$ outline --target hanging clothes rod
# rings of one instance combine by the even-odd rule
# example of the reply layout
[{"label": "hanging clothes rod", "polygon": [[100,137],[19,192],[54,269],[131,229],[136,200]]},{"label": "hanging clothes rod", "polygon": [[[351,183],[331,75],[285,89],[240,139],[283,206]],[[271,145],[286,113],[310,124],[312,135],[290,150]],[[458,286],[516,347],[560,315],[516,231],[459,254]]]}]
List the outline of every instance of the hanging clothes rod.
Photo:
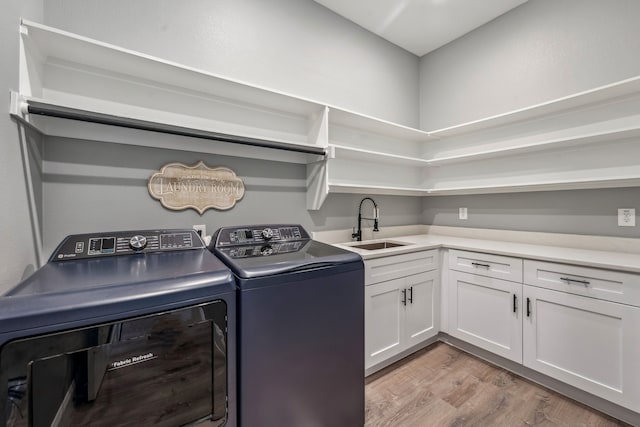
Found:
[{"label": "hanging clothes rod", "polygon": [[60,118],[134,129],[211,140],[258,147],[325,156],[327,151],[322,147],[307,147],[279,142],[225,134],[170,125],[154,122],[76,109],[44,103],[28,99],[26,109],[29,114],[33,114]]}]

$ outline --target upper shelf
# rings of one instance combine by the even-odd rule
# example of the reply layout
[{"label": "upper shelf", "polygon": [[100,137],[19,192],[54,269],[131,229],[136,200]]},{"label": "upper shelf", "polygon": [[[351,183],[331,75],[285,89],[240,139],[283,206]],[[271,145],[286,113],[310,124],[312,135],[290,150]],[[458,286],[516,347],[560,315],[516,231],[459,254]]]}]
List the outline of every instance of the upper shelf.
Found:
[{"label": "upper shelf", "polygon": [[[328,193],[335,192],[410,195],[459,194],[554,188],[594,188],[600,186],[636,184],[635,175],[619,179],[602,172],[596,181],[587,179],[534,181],[520,184],[475,186],[476,168],[497,157],[504,164],[526,161],[526,157],[543,152],[552,157],[554,151],[585,147],[639,136],[640,76],[517,110],[429,132],[394,123],[323,103],[235,80],[35,23],[24,21],[20,27],[21,41],[19,92],[12,94],[11,115],[48,135],[210,153],[307,164],[308,209],[319,209]],[[449,177],[445,172],[457,169],[470,175],[464,182]],[[572,159],[562,166],[573,167]]]},{"label": "upper shelf", "polygon": [[509,145],[497,148],[473,149],[468,152],[461,154],[436,157],[427,160],[430,165],[441,165],[479,160],[504,156],[520,155],[537,151],[557,149],[570,146],[584,145],[592,143],[602,142],[633,138],[640,136],[640,115],[633,115],[622,119],[599,122],[594,125],[566,129],[549,137],[538,140],[521,142],[515,137]]},{"label": "upper shelf", "polygon": [[339,145],[335,144],[329,144],[329,157],[363,161],[367,162],[389,164],[393,164],[409,166],[425,166],[429,164],[429,161],[421,158],[392,154]]},{"label": "upper shelf", "polygon": [[[528,120],[558,112],[579,108],[640,92],[640,76],[524,108],[454,126],[427,132],[271,89],[253,85],[173,62],[98,41],[33,22],[22,21],[21,30],[25,57],[21,59],[20,96],[36,98],[49,103],[91,112],[123,116],[149,121],[150,116],[170,121],[172,125],[198,130],[270,140],[292,145],[327,145],[329,141],[317,141],[316,124],[326,107],[330,108],[326,126],[360,130],[366,134],[383,136],[392,140],[422,143]],[[476,154],[469,156],[436,156],[431,158],[433,164],[461,161]],[[499,155],[502,150],[495,150],[485,155]],[[513,152],[513,147],[507,147],[506,152]]]},{"label": "upper shelf", "polygon": [[428,132],[430,136],[440,138],[478,131],[526,120],[535,119],[546,115],[583,107],[640,92],[640,75],[624,80],[567,96],[526,107],[484,118],[452,126],[434,130]]},{"label": "upper shelf", "polygon": [[402,141],[423,142],[427,142],[435,139],[430,136],[428,132],[390,122],[336,107],[330,107],[329,118],[329,126],[341,126],[363,130],[369,133],[373,133],[391,138],[394,138]]},{"label": "upper shelf", "polygon": [[[89,139],[109,142],[207,152],[298,163],[315,162],[326,150],[326,107],[322,104],[228,79],[203,71],[100,42],[39,24],[23,21],[21,29],[20,93],[12,95],[12,114],[47,135]],[[174,143],[153,145],[160,133],[172,135]],[[175,136],[186,137],[177,140]]]},{"label": "upper shelf", "polygon": [[[184,91],[192,91],[198,94],[208,94],[235,104],[244,103],[282,112],[286,112],[298,115],[310,115],[324,106],[320,103],[224,77],[205,71],[109,44],[36,23],[22,20],[21,31],[26,47],[32,50],[32,54],[36,55],[41,65],[51,62],[57,63],[61,66],[91,68],[95,71],[123,76],[127,78],[137,78],[145,82],[155,82],[164,87],[171,87],[175,90]],[[20,91],[23,95],[40,96],[37,92],[39,88],[33,86],[34,79],[21,79]],[[28,83],[32,87],[25,87],[22,83]],[[36,85],[43,82],[36,79]]]},{"label": "upper shelf", "polygon": [[[133,122],[155,123],[160,128],[172,127],[188,134],[220,134],[273,142],[278,145],[302,149],[327,146],[327,126],[349,128],[368,136],[376,136],[399,142],[417,142],[430,140],[426,132],[271,89],[256,86],[170,61],[122,48],[33,22],[23,21],[21,27],[22,52],[19,95],[13,98],[27,103],[33,101],[60,109],[73,109],[75,117],[108,115]],[[36,118],[24,113],[22,118],[45,134],[56,131],[52,135],[73,137],[90,134],[86,124],[54,123],[50,119]],[[24,112],[25,108],[13,106],[13,112]],[[104,138],[104,132],[96,132],[95,139]],[[135,138],[119,138],[131,142]],[[308,161],[318,160],[310,156]],[[264,158],[262,152],[257,157]]]}]

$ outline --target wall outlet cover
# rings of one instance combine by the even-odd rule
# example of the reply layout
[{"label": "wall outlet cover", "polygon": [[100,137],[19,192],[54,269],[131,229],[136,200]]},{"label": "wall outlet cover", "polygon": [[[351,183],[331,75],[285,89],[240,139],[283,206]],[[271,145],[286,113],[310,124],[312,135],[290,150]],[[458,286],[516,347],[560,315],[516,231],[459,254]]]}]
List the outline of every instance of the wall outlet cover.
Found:
[{"label": "wall outlet cover", "polygon": [[459,208],[459,219],[462,220],[467,220],[468,218],[468,211],[466,207],[463,207]]},{"label": "wall outlet cover", "polygon": [[636,223],[636,217],[635,208],[618,208],[618,226],[624,226],[635,227]]},{"label": "wall outlet cover", "polygon": [[206,235],[206,225],[193,225],[193,229],[199,234],[202,239],[204,239]]}]

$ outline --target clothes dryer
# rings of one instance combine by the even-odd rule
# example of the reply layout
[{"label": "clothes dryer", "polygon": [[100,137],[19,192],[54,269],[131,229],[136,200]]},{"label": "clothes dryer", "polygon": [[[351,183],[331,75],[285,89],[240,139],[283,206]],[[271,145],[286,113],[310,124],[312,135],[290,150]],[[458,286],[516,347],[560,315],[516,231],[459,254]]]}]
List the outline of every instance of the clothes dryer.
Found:
[{"label": "clothes dryer", "polygon": [[57,248],[46,265],[0,298],[0,426],[140,426],[149,425],[173,427],[188,424],[235,427],[235,284],[231,271],[208,251],[198,235],[191,230],[145,230],[86,234],[69,236]]}]

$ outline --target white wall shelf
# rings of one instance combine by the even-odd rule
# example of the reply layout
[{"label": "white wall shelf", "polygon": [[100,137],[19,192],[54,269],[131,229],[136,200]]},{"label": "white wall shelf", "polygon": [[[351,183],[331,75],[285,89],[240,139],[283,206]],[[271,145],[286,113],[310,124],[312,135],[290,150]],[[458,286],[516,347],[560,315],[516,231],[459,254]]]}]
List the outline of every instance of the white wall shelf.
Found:
[{"label": "white wall shelf", "polygon": [[585,107],[640,92],[640,76],[634,77],[567,96],[519,109],[464,123],[434,130],[428,132],[430,136],[440,138],[474,132],[517,122],[534,119],[544,116]]},{"label": "white wall shelf", "polygon": [[590,189],[612,188],[633,187],[640,186],[640,174],[626,177],[622,176],[609,179],[595,179],[563,180],[544,182],[527,182],[519,184],[501,184],[490,185],[461,187],[439,188],[429,189],[426,195],[433,196],[456,195],[471,195],[475,194],[527,192],[565,190]]},{"label": "white wall shelf", "polygon": [[336,126],[346,127],[354,129],[360,129],[370,133],[397,139],[398,141],[417,142],[427,142],[435,140],[428,132],[421,130],[397,124],[347,110],[331,107],[329,119],[329,124],[331,127]]},{"label": "white wall shelf", "polygon": [[[478,120],[428,132],[296,96],[245,83],[24,20],[20,28],[21,43],[19,92],[12,94],[10,114],[21,123],[33,127],[45,135],[296,163],[307,164],[307,209],[320,209],[329,193],[382,194],[415,196],[640,186],[640,125],[640,76],[543,103]],[[33,105],[82,116],[89,121],[35,114]]]},{"label": "white wall shelf", "polygon": [[430,165],[440,165],[477,160],[485,158],[493,158],[501,156],[509,156],[537,151],[550,150],[571,146],[585,145],[593,143],[612,141],[631,138],[635,138],[640,136],[640,115],[636,115],[623,120],[629,124],[614,123],[612,127],[605,124],[599,124],[598,130],[589,130],[585,132],[571,128],[571,135],[537,141],[524,141],[522,142],[517,139],[511,141],[511,145],[494,148],[491,147],[476,151],[472,151],[462,154],[445,156],[433,158],[426,160]]},{"label": "white wall shelf", "polygon": [[503,192],[622,187],[639,185],[640,181],[640,142],[635,138],[568,146],[551,150],[544,150],[509,156],[481,159],[429,169],[425,176],[424,186],[430,190],[430,194],[468,194],[484,192]]},{"label": "white wall shelf", "polygon": [[392,154],[345,146],[340,145],[330,144],[329,149],[330,157],[362,161],[374,163],[402,165],[409,166],[425,166],[431,162],[425,159],[414,157],[405,156]]},{"label": "white wall shelf", "polygon": [[420,196],[427,196],[429,191],[422,188],[410,187],[381,186],[371,185],[370,186],[353,184],[333,183],[329,183],[330,192],[335,193],[365,194],[380,195]]},{"label": "white wall shelf", "polygon": [[[298,148],[302,150],[326,147],[326,141],[317,138],[327,133],[317,131],[326,107],[322,104],[228,79],[203,71],[100,42],[35,23],[24,21],[21,28],[20,93],[14,99],[23,104],[32,101],[52,107],[70,109],[87,116],[105,115],[124,119],[130,122],[156,125],[160,131],[167,127],[193,135],[219,134],[254,140],[264,140],[294,150]],[[92,125],[76,120],[63,120],[30,114],[21,106],[13,106],[11,111],[45,135],[76,137],[112,142],[124,142],[136,145],[141,140],[139,131],[119,131],[120,140],[115,141],[99,131],[100,125]],[[239,149],[243,156],[273,160],[302,162],[315,161],[316,157],[286,156],[280,152],[261,149],[251,150],[246,147]],[[235,152],[232,148],[224,150],[226,154]],[[211,145],[219,147],[225,144],[218,142]],[[174,148],[183,149],[179,141]]]}]

